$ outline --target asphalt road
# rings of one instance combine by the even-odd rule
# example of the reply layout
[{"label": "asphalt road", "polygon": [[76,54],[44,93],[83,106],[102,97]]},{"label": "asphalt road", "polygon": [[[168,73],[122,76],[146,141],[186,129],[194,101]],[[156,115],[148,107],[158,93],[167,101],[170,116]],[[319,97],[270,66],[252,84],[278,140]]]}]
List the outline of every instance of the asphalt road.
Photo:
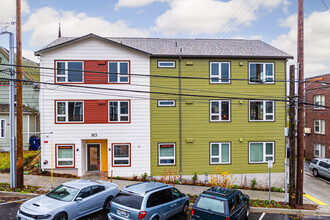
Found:
[{"label": "asphalt road", "polygon": [[[330,217],[320,216],[310,216],[304,215],[306,216],[292,215],[277,214],[265,213],[250,213],[249,218],[251,220],[291,220],[316,219],[321,219],[323,220],[328,219],[330,220]],[[10,203],[4,204],[0,204],[0,219],[3,220],[12,220],[16,219],[16,214],[22,202],[12,202]],[[79,220],[107,220],[107,214],[103,212],[98,212],[82,218]],[[188,220],[190,215],[186,216],[178,215],[174,217],[169,220]]]}]

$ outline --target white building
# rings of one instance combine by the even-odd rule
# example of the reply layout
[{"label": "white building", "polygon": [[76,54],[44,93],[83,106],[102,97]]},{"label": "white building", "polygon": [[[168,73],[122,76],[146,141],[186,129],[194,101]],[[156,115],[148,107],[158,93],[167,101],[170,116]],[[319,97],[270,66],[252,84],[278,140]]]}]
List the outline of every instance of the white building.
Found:
[{"label": "white building", "polygon": [[[140,175],[144,173],[150,174],[150,120],[149,77],[141,75],[150,75],[149,54],[142,52],[105,38],[91,34],[78,38],[59,38],[35,53],[40,56],[41,77],[39,81],[47,83],[41,84],[40,99],[40,124],[41,128],[42,170],[49,170],[53,166],[55,172],[68,172],[81,176],[88,171],[102,171],[114,176],[125,176]],[[146,91],[141,93],[130,92],[126,90],[133,90]]]}]

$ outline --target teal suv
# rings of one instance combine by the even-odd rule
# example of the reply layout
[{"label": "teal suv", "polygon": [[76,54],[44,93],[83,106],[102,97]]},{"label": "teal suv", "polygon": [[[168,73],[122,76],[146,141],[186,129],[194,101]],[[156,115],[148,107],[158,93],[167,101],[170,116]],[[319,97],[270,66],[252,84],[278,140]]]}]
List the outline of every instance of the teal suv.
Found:
[{"label": "teal suv", "polygon": [[169,185],[157,182],[144,182],[142,183],[134,184],[127,187],[119,191],[119,192],[115,197],[110,204],[110,212],[108,215],[109,219],[116,220],[129,220],[133,219],[160,220],[167,219],[171,217],[180,213],[186,214],[188,210],[189,206],[189,198],[184,194],[174,187]]},{"label": "teal suv", "polygon": [[201,193],[194,203],[192,210],[192,219],[201,220],[235,220],[248,219],[249,211],[249,197],[238,190],[221,187],[213,187],[208,190]]}]

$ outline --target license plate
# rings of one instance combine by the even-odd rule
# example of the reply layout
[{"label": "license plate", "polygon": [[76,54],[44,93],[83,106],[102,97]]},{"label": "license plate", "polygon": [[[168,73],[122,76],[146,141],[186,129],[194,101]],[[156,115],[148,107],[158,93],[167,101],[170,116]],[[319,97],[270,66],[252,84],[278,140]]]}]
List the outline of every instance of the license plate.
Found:
[{"label": "license plate", "polygon": [[127,212],[123,210],[118,210],[119,214],[123,216],[127,216]]}]

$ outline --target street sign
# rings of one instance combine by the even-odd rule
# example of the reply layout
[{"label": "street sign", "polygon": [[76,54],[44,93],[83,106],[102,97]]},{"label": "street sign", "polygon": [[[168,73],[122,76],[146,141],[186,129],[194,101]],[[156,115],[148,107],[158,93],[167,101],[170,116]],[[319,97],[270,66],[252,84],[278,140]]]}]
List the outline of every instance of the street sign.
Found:
[{"label": "street sign", "polygon": [[270,160],[268,162],[268,167],[270,170],[273,166],[273,162],[274,161]]}]

